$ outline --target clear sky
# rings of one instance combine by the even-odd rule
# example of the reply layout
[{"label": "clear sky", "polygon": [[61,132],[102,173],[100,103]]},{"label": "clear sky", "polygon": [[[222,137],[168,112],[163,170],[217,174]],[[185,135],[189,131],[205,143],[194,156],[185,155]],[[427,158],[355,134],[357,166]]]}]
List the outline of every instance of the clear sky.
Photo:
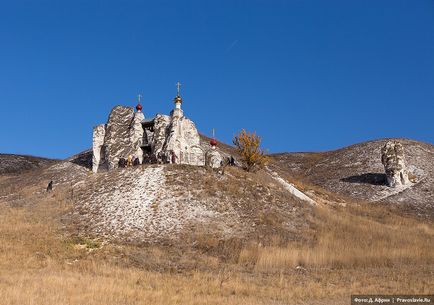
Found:
[{"label": "clear sky", "polygon": [[0,152],[63,158],[92,147],[92,126],[105,122],[112,107],[118,104],[136,106],[136,94],[142,94],[145,117],[170,112],[176,92],[175,82],[181,81],[184,113],[195,122],[200,132],[209,135],[214,127],[218,139],[230,143],[234,133],[243,128],[256,132],[263,137],[263,144],[271,152],[329,150],[367,140],[388,137],[405,137],[434,143],[434,0],[350,0],[307,0],[145,1],[100,1],[86,0],[60,1],[0,0]]}]

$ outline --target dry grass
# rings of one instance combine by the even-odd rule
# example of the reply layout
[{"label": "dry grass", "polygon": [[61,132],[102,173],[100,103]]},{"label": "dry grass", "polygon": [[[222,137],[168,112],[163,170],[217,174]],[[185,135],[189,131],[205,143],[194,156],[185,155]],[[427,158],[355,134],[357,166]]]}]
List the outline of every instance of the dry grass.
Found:
[{"label": "dry grass", "polygon": [[[71,207],[64,194],[56,192],[45,197],[39,202],[30,202],[25,207],[15,208],[0,205],[0,303],[6,305],[103,304],[108,305],[135,304],[291,304],[298,302],[305,304],[316,301],[326,304],[348,304],[350,293],[432,293],[434,286],[434,225],[394,215],[383,216],[380,211],[319,209],[316,213],[317,223],[316,234],[308,244],[288,244],[282,247],[278,237],[268,243],[272,246],[262,246],[256,241],[251,241],[245,245],[240,241],[221,242],[212,236],[197,236],[197,240],[210,248],[197,250],[173,247],[139,247],[103,244],[85,237],[77,238],[66,233],[59,219]],[[299,264],[305,268],[295,269]],[[222,257],[232,257],[228,261]]]},{"label": "dry grass", "polygon": [[395,215],[385,218],[381,222],[372,218],[343,211],[320,208],[316,210],[318,226],[315,238],[310,245],[302,244],[289,244],[285,247],[261,247],[256,244],[251,244],[240,253],[240,262],[255,266],[256,270],[268,272],[299,266],[310,268],[316,268],[320,267],[361,269],[387,267],[399,269],[408,266],[432,265],[434,261],[434,235],[433,226]]}]

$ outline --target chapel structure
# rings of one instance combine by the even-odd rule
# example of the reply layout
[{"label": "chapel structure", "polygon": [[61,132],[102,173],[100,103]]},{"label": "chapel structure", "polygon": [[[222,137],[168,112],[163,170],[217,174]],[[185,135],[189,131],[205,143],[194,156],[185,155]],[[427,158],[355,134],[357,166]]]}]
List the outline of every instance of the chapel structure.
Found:
[{"label": "chapel structure", "polygon": [[159,114],[151,118],[145,118],[139,96],[138,104],[135,108],[127,106],[115,106],[110,113],[107,123],[98,125],[93,130],[93,150],[92,169],[95,173],[101,170],[111,170],[118,167],[123,160],[132,159],[139,164],[146,163],[167,163],[186,164],[200,166],[208,165],[215,168],[220,166],[222,158],[215,148],[217,144],[214,138],[210,143],[210,149],[205,149],[201,146],[200,137],[194,123],[184,115],[182,108],[183,101],[180,92],[180,83],[177,82],[177,94],[173,101],[174,108],[169,115]]}]

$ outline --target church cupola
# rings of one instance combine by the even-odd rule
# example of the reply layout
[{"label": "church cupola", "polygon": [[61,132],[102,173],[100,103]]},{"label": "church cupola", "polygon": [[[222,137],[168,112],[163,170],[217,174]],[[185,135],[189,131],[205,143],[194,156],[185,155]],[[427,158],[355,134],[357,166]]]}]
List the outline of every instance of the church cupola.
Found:
[{"label": "church cupola", "polygon": [[138,105],[137,103],[136,108],[137,112],[141,112],[142,110],[142,106],[140,102],[141,100],[142,95],[139,94],[138,97]]},{"label": "church cupola", "polygon": [[176,85],[177,89],[177,94],[175,98],[174,99],[175,108],[171,111],[171,114],[172,118],[181,118],[185,115],[183,115],[183,110],[181,109],[182,99],[180,95],[180,87],[181,85],[178,81]]},{"label": "church cupola", "polygon": [[212,131],[213,135],[212,139],[210,141],[210,145],[212,149],[215,149],[218,143],[216,139],[215,138],[215,130],[213,129]]},{"label": "church cupola", "polygon": [[212,148],[215,148],[216,147],[218,143],[217,140],[213,138],[213,139],[210,140],[210,144]]},{"label": "church cupola", "polygon": [[179,95],[177,96],[176,96],[174,100],[176,110],[177,109],[181,109],[182,99]]},{"label": "church cupola", "polygon": [[174,99],[175,107],[175,109],[181,109],[182,99],[180,95],[180,87],[181,85],[179,81],[178,81],[176,85],[177,87],[177,95]]}]

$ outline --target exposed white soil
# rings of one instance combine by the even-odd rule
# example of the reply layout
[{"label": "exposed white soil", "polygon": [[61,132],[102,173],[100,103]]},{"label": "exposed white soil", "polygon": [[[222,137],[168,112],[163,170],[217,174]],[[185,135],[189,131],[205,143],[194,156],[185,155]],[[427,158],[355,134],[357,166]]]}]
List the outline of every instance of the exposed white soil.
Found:
[{"label": "exposed white soil", "polygon": [[275,172],[268,170],[272,177],[278,182],[290,193],[296,197],[310,204],[315,205],[316,205],[316,202],[308,196],[295,187],[294,184],[288,182],[280,176]]},{"label": "exposed white soil", "polygon": [[165,166],[156,165],[129,169],[121,169],[114,172],[99,174],[90,185],[83,187],[80,196],[77,200],[75,212],[82,222],[87,222],[88,231],[110,238],[120,238],[132,241],[150,241],[176,239],[187,229],[200,223],[209,225],[216,224],[220,227],[220,231],[230,235],[231,231],[230,226],[226,225],[227,220],[236,220],[236,213],[230,210],[221,212],[211,206],[212,198],[199,201],[187,190],[181,190],[174,185],[168,186],[166,180],[166,175],[174,175],[167,172]]}]

